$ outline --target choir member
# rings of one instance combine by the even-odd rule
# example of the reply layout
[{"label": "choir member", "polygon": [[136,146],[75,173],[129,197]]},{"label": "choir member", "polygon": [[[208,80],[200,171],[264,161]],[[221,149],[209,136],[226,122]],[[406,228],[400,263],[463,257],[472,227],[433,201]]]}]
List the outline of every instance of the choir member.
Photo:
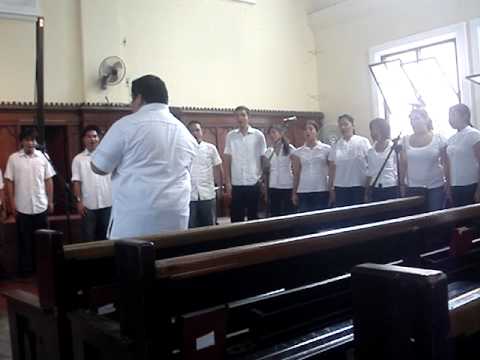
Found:
[{"label": "choir member", "polygon": [[265,154],[267,167],[269,209],[271,216],[278,216],[290,214],[294,212],[294,207],[292,201],[293,177],[292,170],[291,155],[295,148],[293,145],[291,145],[286,137],[286,128],[279,126],[273,126],[269,128],[268,133],[272,141],[272,146],[268,148]]},{"label": "choir member", "polygon": [[112,174],[112,198],[113,202],[109,238],[115,239],[157,234],[168,231],[188,229],[190,193],[191,189],[190,170],[193,158],[196,153],[197,143],[186,127],[170,113],[168,105],[168,92],[165,84],[159,77],[147,75],[132,81],[132,105],[133,113],[122,118],[112,125],[94,152],[91,163],[93,171],[101,175]]},{"label": "choir member", "polygon": [[345,114],[338,117],[338,126],[341,133],[341,137],[333,146],[329,158],[332,167],[331,194],[331,201],[334,201],[336,206],[348,206],[363,203],[365,195],[365,188],[367,173],[367,154],[371,146],[369,140],[366,138],[355,134],[355,129],[354,120],[352,116]]},{"label": "choir member", "polygon": [[216,147],[212,144],[203,140],[203,130],[200,123],[196,121],[192,121],[187,125],[190,131],[198,143],[197,153],[193,160],[191,171],[191,178],[192,186],[191,190],[189,228],[192,228],[213,225],[216,219],[216,204],[215,177],[221,189],[223,186],[223,174],[222,161]]},{"label": "choir member", "polygon": [[[395,151],[390,152],[394,144],[390,139],[390,126],[387,120],[380,118],[376,118],[371,121],[369,125],[372,139],[374,143],[373,147],[368,150],[367,157],[367,175],[365,201],[382,201],[399,197],[398,178],[396,156]],[[384,163],[385,165],[379,176],[376,184],[372,188],[371,185],[378,175]],[[385,164],[385,162],[389,153],[391,155]]]},{"label": "choir member", "polygon": [[459,104],[450,108],[449,117],[449,123],[458,132],[448,139],[446,148],[447,158],[446,176],[449,187],[449,196],[454,206],[463,206],[476,202],[480,202],[479,173],[480,151],[480,131],[472,127],[470,122],[471,116],[470,108],[463,104]]},{"label": "choir member", "polygon": [[85,148],[84,151],[75,156],[72,163],[72,175],[73,191],[76,198],[76,204],[78,212],[82,217],[81,225],[83,242],[107,239],[107,232],[111,211],[112,202],[111,185],[111,180],[110,176],[102,176],[93,172],[90,166],[92,155],[100,141],[100,130],[97,126],[90,125],[85,128],[82,133],[82,140]]},{"label": "choir member", "polygon": [[433,124],[427,112],[423,109],[414,109],[410,115],[411,124],[414,134],[402,138],[401,167],[400,175],[402,193],[409,196],[420,195],[424,196],[426,201],[426,211],[434,211],[444,208],[445,196],[445,188],[444,173],[442,164],[445,160],[444,149],[446,145],[446,141],[442,135],[433,133]]},{"label": "choir member", "polygon": [[294,152],[291,157],[293,166],[294,182],[292,196],[292,200],[298,207],[300,212],[319,210],[327,208],[329,204],[329,186],[328,181],[330,165],[328,158],[331,150],[331,147],[318,141],[319,125],[314,121],[307,121],[305,131],[305,144]]},{"label": "choir member", "polygon": [[6,166],[5,179],[11,214],[15,216],[18,230],[18,243],[17,247],[18,271],[20,276],[30,276],[35,269],[34,254],[34,231],[48,228],[48,219],[47,214],[54,212],[53,195],[53,177],[55,173],[51,165],[44,154],[35,149],[36,141],[36,131],[32,128],[23,128],[20,135],[21,150],[10,155]]},{"label": "choir member", "polygon": [[227,192],[231,197],[231,222],[239,222],[244,220],[246,213],[248,220],[258,219],[258,209],[260,198],[260,189],[262,178],[262,171],[265,160],[266,144],[265,137],[261,131],[250,126],[249,123],[249,109],[244,106],[240,106],[235,109],[234,114],[238,127],[227,134],[225,148],[224,152],[226,164],[226,184]]}]

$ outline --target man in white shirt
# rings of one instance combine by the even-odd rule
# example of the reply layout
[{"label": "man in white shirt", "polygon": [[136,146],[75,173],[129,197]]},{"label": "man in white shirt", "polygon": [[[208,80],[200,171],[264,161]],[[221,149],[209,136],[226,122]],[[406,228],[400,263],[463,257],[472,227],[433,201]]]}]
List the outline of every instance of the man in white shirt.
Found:
[{"label": "man in white shirt", "polygon": [[190,210],[189,227],[192,228],[213,225],[215,221],[216,205],[215,178],[217,179],[217,183],[222,189],[223,177],[222,161],[218,152],[214,145],[203,140],[203,131],[200,123],[196,121],[192,121],[188,124],[188,128],[198,143],[198,151],[193,160],[191,172],[192,189],[191,190]]},{"label": "man in white shirt", "polygon": [[258,208],[260,197],[260,184],[262,177],[262,170],[265,160],[266,142],[264,134],[260,130],[252,128],[249,124],[249,109],[244,106],[239,106],[234,110],[234,115],[240,128],[230,131],[227,135],[224,153],[226,162],[226,186],[227,192],[231,197],[231,222],[237,222],[244,221],[246,211],[248,220],[258,219]]},{"label": "man in white shirt", "polygon": [[20,135],[21,150],[11,155],[8,160],[5,175],[6,186],[10,207],[10,214],[15,215],[18,231],[18,243],[17,250],[19,275],[28,276],[34,271],[34,243],[33,238],[35,230],[48,228],[48,222],[47,213],[53,213],[54,208],[53,201],[53,177],[55,173],[47,158],[39,151],[35,149],[36,131],[31,128],[23,128]]},{"label": "man in white shirt", "polygon": [[132,106],[134,113],[124,117],[112,125],[93,154],[91,163],[93,171],[101,175],[112,174],[112,210],[109,239],[115,239],[158,234],[167,231],[187,229],[188,225],[190,194],[191,189],[190,170],[193,158],[196,153],[197,143],[184,125],[170,113],[168,105],[168,93],[164,82],[156,76],[146,75],[132,82]]},{"label": "man in white shirt", "polygon": [[82,133],[82,139],[85,149],[74,158],[72,164],[72,175],[73,191],[75,195],[77,203],[77,211],[82,217],[82,237],[84,242],[106,239],[112,204],[111,185],[111,177],[98,175],[93,172],[90,165],[92,154],[99,143],[100,139],[100,130],[97,126],[91,125],[85,128]]}]

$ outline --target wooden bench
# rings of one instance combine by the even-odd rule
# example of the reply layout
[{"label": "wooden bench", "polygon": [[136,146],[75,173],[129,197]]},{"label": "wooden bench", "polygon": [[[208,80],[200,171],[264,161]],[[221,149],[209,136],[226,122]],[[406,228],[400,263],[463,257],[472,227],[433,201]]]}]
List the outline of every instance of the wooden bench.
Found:
[{"label": "wooden bench", "polygon": [[[39,232],[37,250],[38,297],[34,297],[21,291],[13,291],[6,294],[11,321],[12,349],[15,359],[22,359],[16,355],[21,353],[25,347],[24,334],[28,334],[29,347],[35,351],[47,347],[49,353],[57,353],[61,359],[71,359],[71,332],[66,312],[86,308],[96,311],[103,306],[113,302],[116,296],[114,282],[115,273],[114,256],[114,241],[103,241],[63,246],[63,238],[61,233],[48,231]],[[143,238],[153,243],[156,260],[158,259],[245,244],[261,242],[267,239],[279,239],[300,234],[306,234],[341,220],[347,219],[361,223],[375,219],[385,219],[407,214],[418,213],[423,206],[423,198],[414,197],[343,208],[338,208],[241,223],[203,228]],[[54,322],[57,329],[54,333],[42,333],[41,328]],[[22,326],[17,326],[20,317]],[[45,338],[52,335],[52,339]]]},{"label": "wooden bench", "polygon": [[111,353],[121,354],[120,359],[180,358],[185,359],[274,359],[281,355],[304,353],[304,358],[326,352],[330,356],[345,355],[345,347],[351,347],[352,315],[349,271],[354,265],[370,261],[437,268],[446,272],[453,281],[461,277],[477,273],[480,262],[480,247],[478,242],[472,243],[469,250],[453,259],[450,247],[432,249],[429,237],[439,229],[452,232],[457,224],[480,217],[480,204],[465,207],[389,220],[302,236],[159,260],[155,260],[155,245],[149,242],[133,240],[115,242],[119,286],[118,311],[112,318],[102,317],[90,312],[78,311],[71,314],[74,338],[75,360],[84,360],[92,353],[99,359],[108,359]]}]

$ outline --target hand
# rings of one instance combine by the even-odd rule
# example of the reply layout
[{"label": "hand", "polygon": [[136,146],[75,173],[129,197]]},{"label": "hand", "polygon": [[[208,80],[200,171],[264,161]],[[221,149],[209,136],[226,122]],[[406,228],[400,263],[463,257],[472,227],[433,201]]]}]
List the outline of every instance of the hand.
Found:
[{"label": "hand", "polygon": [[371,192],[370,188],[365,188],[364,201],[366,203],[368,203],[370,199],[370,192]]},{"label": "hand", "polygon": [[296,192],[292,192],[292,199],[291,199],[293,204],[294,204],[295,207],[298,207],[299,203],[298,194]]},{"label": "hand", "polygon": [[406,195],[406,186],[404,185],[400,185],[400,195],[401,197],[405,197]]},{"label": "hand", "polygon": [[331,189],[329,193],[329,198],[328,205],[329,207],[333,207],[335,204],[336,200],[336,196],[335,189]]},{"label": "hand", "polygon": [[48,212],[49,214],[53,214],[54,210],[54,206],[53,202],[51,203],[49,203],[48,206]]},{"label": "hand", "polygon": [[448,203],[453,205],[453,199],[452,195],[451,188],[448,184],[445,184],[444,187],[445,196]]},{"label": "hand", "polygon": [[86,209],[82,202],[80,201],[78,202],[77,202],[76,206],[78,214],[82,216],[82,217],[86,216]]},{"label": "hand", "polygon": [[229,197],[231,197],[232,193],[232,185],[230,183],[226,183],[228,184],[225,184],[225,194]]}]

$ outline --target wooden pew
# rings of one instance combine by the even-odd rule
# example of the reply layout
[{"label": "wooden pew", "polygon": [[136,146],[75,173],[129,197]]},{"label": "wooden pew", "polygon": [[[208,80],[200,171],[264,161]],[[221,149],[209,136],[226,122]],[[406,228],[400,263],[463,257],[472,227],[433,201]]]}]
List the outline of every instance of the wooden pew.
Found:
[{"label": "wooden pew", "polygon": [[[38,297],[17,290],[6,294],[11,319],[21,317],[26,325],[18,327],[16,322],[11,322],[12,344],[14,359],[20,359],[16,354],[21,352],[25,344],[15,340],[23,337],[20,333],[28,331],[31,348],[39,350],[47,346],[49,353],[59,353],[61,359],[71,358],[71,330],[65,313],[80,308],[88,308],[95,310],[114,301],[116,295],[113,283],[115,273],[114,258],[114,242],[108,241],[62,246],[63,242],[62,233],[46,231],[39,233],[37,248]],[[244,244],[261,242],[267,239],[279,239],[300,234],[306,234],[322,227],[329,226],[334,222],[347,219],[361,223],[374,219],[385,219],[407,214],[418,213],[423,206],[423,198],[415,197],[360,205],[259,220],[250,222],[203,228],[142,238],[154,244],[156,258],[158,259]],[[53,333],[42,333],[40,329],[53,322],[58,330]]]},{"label": "wooden pew", "polygon": [[[480,246],[473,244],[470,251],[456,260],[457,267],[451,268],[451,256],[448,249],[437,249],[435,253],[428,248],[429,236],[440,227],[452,231],[456,224],[480,217],[480,204],[466,207],[412,216],[302,236],[159,260],[155,260],[155,248],[152,243],[134,240],[116,242],[119,289],[118,310],[118,321],[82,311],[71,313],[74,338],[75,360],[83,360],[87,351],[94,352],[99,359],[107,359],[110,352],[123,353],[124,358],[147,359],[160,358],[207,359],[272,359],[289,354],[317,355],[323,353],[329,356],[345,356],[345,347],[351,346],[352,337],[350,283],[349,269],[354,265],[368,261],[387,263],[394,262],[409,265],[434,265],[441,270],[453,271],[456,277],[478,274],[480,259]],[[117,337],[129,343],[121,352],[117,351],[120,346],[113,346]],[[436,262],[429,262],[434,255]]]}]

